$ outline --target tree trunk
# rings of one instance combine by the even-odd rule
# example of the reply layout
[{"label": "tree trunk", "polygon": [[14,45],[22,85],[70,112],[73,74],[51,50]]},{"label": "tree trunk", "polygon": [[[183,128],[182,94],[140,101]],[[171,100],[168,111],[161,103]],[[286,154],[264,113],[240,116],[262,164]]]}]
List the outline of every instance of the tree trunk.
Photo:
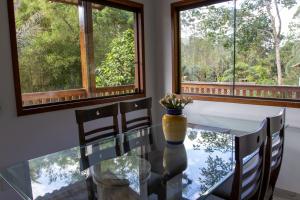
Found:
[{"label": "tree trunk", "polygon": [[[274,42],[275,53],[275,57],[277,69],[277,77],[278,85],[282,85],[282,73],[280,49],[281,38],[280,40],[281,32],[281,17],[279,12],[277,0],[271,1],[273,0],[269,0],[269,1],[267,4],[267,11],[269,16],[271,20],[272,30],[273,31],[272,34]],[[278,29],[277,31],[275,17],[272,13],[271,11],[272,9],[272,2],[273,2],[276,9],[276,16],[278,19]]]},{"label": "tree trunk", "polygon": [[281,63],[280,46],[280,42],[278,42],[278,37],[275,42],[275,56],[277,69],[277,73],[278,85],[282,85],[283,84],[282,81],[282,72]]}]

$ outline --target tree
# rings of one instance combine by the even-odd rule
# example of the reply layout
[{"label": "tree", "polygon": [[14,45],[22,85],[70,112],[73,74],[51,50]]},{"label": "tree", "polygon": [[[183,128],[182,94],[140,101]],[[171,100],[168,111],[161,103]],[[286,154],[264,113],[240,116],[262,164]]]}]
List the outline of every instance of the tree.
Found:
[{"label": "tree", "polygon": [[110,48],[112,41],[125,31],[129,29],[134,29],[134,13],[110,7],[105,7],[101,10],[93,10],[93,35],[95,62],[95,66],[99,67],[105,59],[106,55],[110,52]]},{"label": "tree", "polygon": [[58,3],[53,3],[43,0],[23,0],[17,5],[16,16],[17,39],[20,71],[22,93],[29,92],[38,92],[68,89],[81,88],[81,66],[80,57],[79,34],[78,11],[77,7],[66,4]]},{"label": "tree", "polygon": [[[298,24],[291,21],[289,25],[292,27],[288,33],[282,31],[283,22],[281,21],[282,9],[291,10],[298,2],[295,0],[243,0],[237,2],[235,23],[237,28],[233,29],[234,13],[233,3],[227,2],[189,10],[181,12],[181,20],[182,40],[181,49],[183,72],[183,80],[202,81],[208,81],[212,80],[219,81],[233,81],[233,76],[227,73],[233,73],[233,34],[235,31],[236,50],[235,55],[236,59],[235,66],[237,72],[235,81],[244,80],[248,81],[252,80],[258,84],[275,84],[282,85],[291,72],[287,69],[290,65],[292,59],[294,64],[299,59],[299,55],[294,54],[292,48],[285,48],[286,53],[281,51],[288,42],[296,44],[299,39],[299,28]],[[222,51],[216,52],[214,49],[224,48],[225,55]],[[207,55],[214,55],[213,64],[210,63],[211,57]],[[244,73],[239,69],[244,62]],[[300,14],[299,9],[295,13],[294,18]],[[217,62],[222,60],[227,62]],[[292,84],[299,83],[294,81]],[[287,35],[294,35],[292,37]]]},{"label": "tree", "polygon": [[96,79],[97,87],[114,86],[134,84],[135,76],[135,53],[134,32],[132,29],[128,29],[114,38],[110,46],[110,51],[106,54],[105,59],[100,66],[97,67],[96,72]]},{"label": "tree", "polygon": [[[271,21],[272,33],[273,41],[275,50],[275,54],[277,70],[278,85],[282,85],[283,81],[282,80],[282,72],[281,61],[280,50],[282,27],[282,22],[281,15],[279,9],[279,5],[289,8],[296,4],[296,0],[285,0],[281,1],[277,0],[265,0],[265,4],[267,12]],[[275,8],[275,12],[272,13],[272,6],[274,10]],[[277,19],[277,24],[276,21],[276,17]]]}]

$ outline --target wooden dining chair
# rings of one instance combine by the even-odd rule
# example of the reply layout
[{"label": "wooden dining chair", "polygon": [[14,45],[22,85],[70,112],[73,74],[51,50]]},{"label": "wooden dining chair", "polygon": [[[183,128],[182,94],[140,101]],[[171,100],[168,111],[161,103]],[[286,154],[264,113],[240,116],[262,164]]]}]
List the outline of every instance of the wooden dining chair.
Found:
[{"label": "wooden dining chair", "polygon": [[[76,120],[78,125],[79,133],[79,141],[81,146],[86,145],[100,139],[111,136],[115,136],[119,134],[118,121],[118,104],[113,104],[111,105],[97,108],[86,110],[77,110],[75,111],[76,115]],[[84,124],[95,120],[103,119],[105,118],[112,118],[112,125],[106,125],[99,128],[87,131],[86,130]]]},{"label": "wooden dining chair", "polygon": [[262,191],[263,197],[262,195],[261,200],[265,199],[272,200],[274,191],[281,167],[283,155],[284,146],[285,132],[285,121],[286,109],[282,109],[282,110],[277,116],[271,117],[267,117],[268,128],[267,135],[267,143],[266,158],[265,167],[264,182]]},{"label": "wooden dining chair", "polygon": [[267,122],[268,121],[264,120],[260,128],[255,132],[250,134],[235,138],[235,160],[236,164],[235,168],[234,175],[226,181],[218,188],[214,191],[212,196],[207,199],[216,199],[239,200],[249,199],[252,200],[258,200],[260,197],[261,190],[263,182],[263,177],[265,156],[267,136]]},{"label": "wooden dining chair", "polygon": [[[141,100],[128,102],[122,102],[118,105],[120,105],[120,109],[122,124],[122,131],[125,132],[135,129],[150,126],[152,125],[152,116],[151,112],[152,106],[152,98],[150,97],[151,98],[146,98]],[[146,111],[146,115],[144,116],[133,118],[128,120],[128,116],[126,116],[130,113],[134,112],[136,111]]]}]

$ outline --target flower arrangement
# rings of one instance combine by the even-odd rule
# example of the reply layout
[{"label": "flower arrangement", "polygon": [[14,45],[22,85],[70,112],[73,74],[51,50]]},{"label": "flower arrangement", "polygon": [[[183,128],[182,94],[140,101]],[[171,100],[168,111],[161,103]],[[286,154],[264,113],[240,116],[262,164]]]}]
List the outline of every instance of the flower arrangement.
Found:
[{"label": "flower arrangement", "polygon": [[160,100],[160,104],[167,109],[176,110],[181,110],[185,108],[185,106],[191,103],[193,103],[193,100],[189,97],[178,96],[174,94],[167,94],[165,97]]}]

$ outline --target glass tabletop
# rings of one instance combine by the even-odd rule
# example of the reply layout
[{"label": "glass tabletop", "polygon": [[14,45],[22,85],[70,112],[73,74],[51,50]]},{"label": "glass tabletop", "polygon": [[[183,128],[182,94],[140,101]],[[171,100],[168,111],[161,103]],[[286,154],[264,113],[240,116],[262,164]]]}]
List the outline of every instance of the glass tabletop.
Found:
[{"label": "glass tabletop", "polygon": [[[115,138],[110,138],[105,141],[97,142],[87,147],[76,147],[30,160],[24,161],[8,168],[0,172],[1,177],[24,199],[96,199],[103,199],[104,190],[109,194],[115,194],[115,199],[124,197],[124,191],[128,195],[128,199],[146,199],[152,195],[165,199],[183,198],[190,199],[203,199],[234,172],[234,134],[238,131],[228,128],[210,126],[213,118],[206,118],[209,123],[204,123],[203,117],[198,124],[188,124],[187,135],[183,145],[169,145],[165,141],[161,125],[156,125],[122,134]],[[119,185],[123,183],[128,186],[126,190],[116,191],[115,185],[107,191],[107,184],[101,184],[108,174],[112,183]],[[253,129],[258,128],[260,122],[248,121],[247,126]],[[246,134],[249,130],[237,130]],[[220,123],[219,118],[215,118],[216,122]],[[227,121],[225,126],[230,127]]]}]

